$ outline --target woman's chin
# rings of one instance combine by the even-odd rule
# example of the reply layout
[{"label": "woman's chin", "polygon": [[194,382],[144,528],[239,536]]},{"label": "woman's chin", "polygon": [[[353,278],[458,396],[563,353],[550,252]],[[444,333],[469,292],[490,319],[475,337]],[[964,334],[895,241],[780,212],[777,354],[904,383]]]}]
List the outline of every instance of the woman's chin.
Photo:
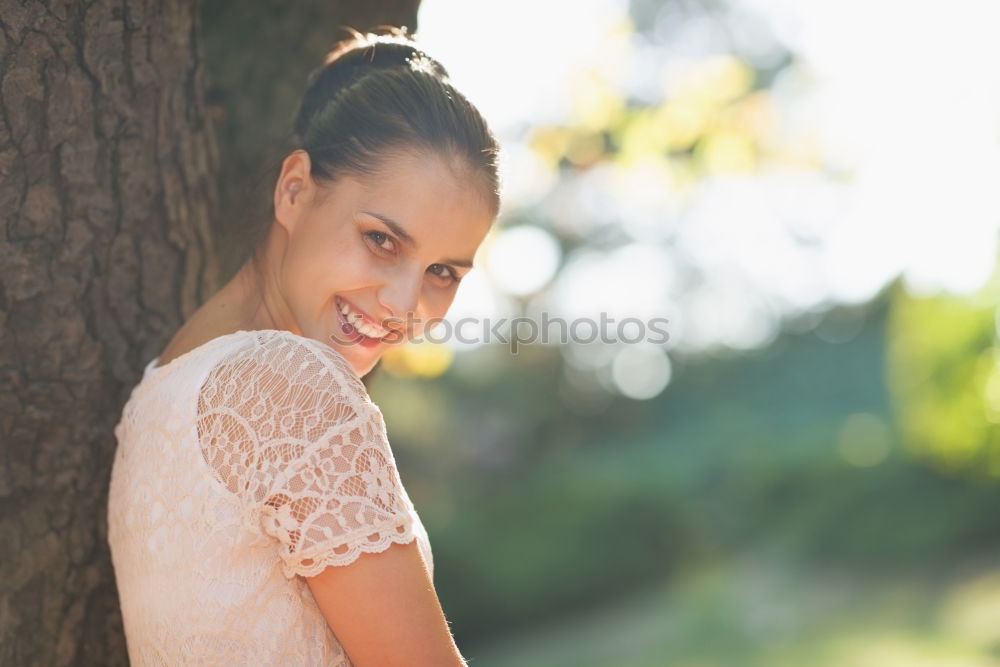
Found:
[{"label": "woman's chin", "polygon": [[339,351],[350,364],[357,374],[362,377],[371,371],[377,363],[382,354],[381,351],[376,352],[356,345],[348,345],[336,344],[334,347]]}]

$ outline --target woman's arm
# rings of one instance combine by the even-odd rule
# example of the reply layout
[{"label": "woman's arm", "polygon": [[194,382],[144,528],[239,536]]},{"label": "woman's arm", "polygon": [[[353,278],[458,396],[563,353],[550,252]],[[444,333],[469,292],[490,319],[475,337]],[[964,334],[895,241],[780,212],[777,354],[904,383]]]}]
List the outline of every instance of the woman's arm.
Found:
[{"label": "woman's arm", "polygon": [[467,666],[453,639],[428,571],[415,539],[405,544],[393,544],[382,552],[361,554],[351,565],[328,567],[317,575],[305,578],[321,611],[352,662],[358,667],[404,666],[413,667]]}]

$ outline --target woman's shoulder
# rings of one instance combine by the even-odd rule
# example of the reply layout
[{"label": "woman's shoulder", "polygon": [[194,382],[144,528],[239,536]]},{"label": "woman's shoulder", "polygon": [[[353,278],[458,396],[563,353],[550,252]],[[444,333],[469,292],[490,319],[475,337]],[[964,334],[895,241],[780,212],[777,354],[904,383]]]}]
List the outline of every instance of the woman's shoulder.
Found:
[{"label": "woman's shoulder", "polygon": [[365,391],[362,381],[348,360],[338,351],[326,343],[282,329],[266,329],[251,332],[249,343],[238,347],[234,352],[234,356],[245,362],[274,372],[279,371],[286,374],[317,373],[354,385]]},{"label": "woman's shoulder", "polygon": [[229,385],[223,393],[252,391],[295,403],[299,407],[346,402],[357,408],[375,408],[361,379],[349,362],[341,353],[326,343],[285,330],[269,329],[253,331],[230,349],[214,366],[206,383],[208,388],[218,391],[221,385]]}]

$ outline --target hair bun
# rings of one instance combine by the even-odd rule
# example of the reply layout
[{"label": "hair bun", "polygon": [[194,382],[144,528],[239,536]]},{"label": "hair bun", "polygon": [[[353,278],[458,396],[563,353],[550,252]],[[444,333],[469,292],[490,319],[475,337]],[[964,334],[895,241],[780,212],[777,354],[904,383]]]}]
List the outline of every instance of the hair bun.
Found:
[{"label": "hair bun", "polygon": [[341,91],[371,71],[405,67],[417,71],[422,71],[446,81],[448,74],[443,66],[420,49],[406,33],[406,27],[399,27],[383,25],[363,34],[349,27],[343,27],[353,35],[337,42],[324,56],[323,63],[309,74],[305,91],[295,123],[294,129],[300,140],[305,140],[309,125],[317,113]]}]

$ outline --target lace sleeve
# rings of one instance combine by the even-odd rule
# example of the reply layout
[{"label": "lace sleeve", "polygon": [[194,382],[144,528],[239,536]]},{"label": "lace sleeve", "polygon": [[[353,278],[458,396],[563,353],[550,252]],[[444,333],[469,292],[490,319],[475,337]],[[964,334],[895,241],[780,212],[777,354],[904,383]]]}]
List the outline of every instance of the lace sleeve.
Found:
[{"label": "lace sleeve", "polygon": [[363,384],[343,356],[322,343],[289,334],[271,339],[217,367],[203,392],[203,453],[231,489],[246,501],[247,520],[275,539],[285,576],[314,576],[330,565],[348,565],[362,553],[382,551],[393,543],[406,543],[414,540],[413,519],[388,441],[382,413],[368,396]]}]

